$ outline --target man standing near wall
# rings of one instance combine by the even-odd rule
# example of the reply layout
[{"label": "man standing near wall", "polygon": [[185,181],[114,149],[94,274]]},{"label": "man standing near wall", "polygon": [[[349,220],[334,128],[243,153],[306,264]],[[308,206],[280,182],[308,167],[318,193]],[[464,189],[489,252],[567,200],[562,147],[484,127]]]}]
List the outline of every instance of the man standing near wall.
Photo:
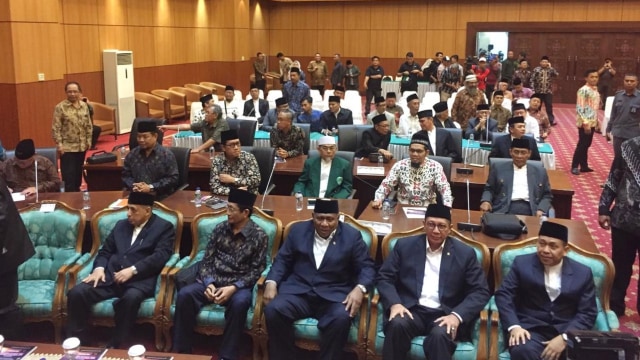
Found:
[{"label": "man standing near wall", "polygon": [[315,54],[315,59],[311,61],[308,65],[307,69],[309,73],[310,77],[311,88],[314,89],[319,90],[320,94],[324,97],[324,91],[325,83],[328,77],[328,69],[325,61],[321,59],[321,55],[318,53]]},{"label": "man standing near wall", "polygon": [[553,107],[552,100],[553,102],[552,91],[553,79],[559,75],[557,71],[551,66],[548,56],[543,56],[540,61],[540,65],[534,69],[531,75],[531,84],[535,93],[540,94],[546,110],[550,122],[552,126],[555,125],[555,118],[553,112]]},{"label": "man standing near wall", "polygon": [[60,157],[60,164],[62,179],[65,183],[66,191],[73,192],[79,191],[82,180],[82,170],[85,158],[86,152],[91,146],[92,136],[92,124],[88,106],[86,102],[81,101],[81,88],[79,83],[75,82],[70,82],[65,85],[65,91],[68,98],[57,104],[54,110],[52,127],[53,139],[56,144]]},{"label": "man standing near wall", "polygon": [[365,117],[369,114],[371,106],[371,100],[375,97],[381,96],[381,85],[382,79],[384,75],[384,70],[379,64],[380,58],[377,56],[373,56],[371,59],[371,65],[366,69],[364,81],[364,89],[366,90],[365,113]]}]

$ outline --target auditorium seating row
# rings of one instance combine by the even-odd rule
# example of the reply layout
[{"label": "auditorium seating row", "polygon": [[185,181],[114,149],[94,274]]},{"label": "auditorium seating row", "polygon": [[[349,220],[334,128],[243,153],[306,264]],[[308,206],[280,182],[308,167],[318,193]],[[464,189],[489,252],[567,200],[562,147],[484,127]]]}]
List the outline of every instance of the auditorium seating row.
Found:
[{"label": "auditorium seating row", "polygon": [[[84,210],[73,209],[61,202],[55,202],[55,210],[51,213],[41,212],[39,203],[22,209],[20,213],[36,249],[36,254],[19,267],[19,304],[27,322],[52,322],[55,329],[55,339],[59,344],[61,329],[67,316],[66,292],[92,272],[92,265],[99,248],[117,221],[126,219],[126,208],[101,210],[94,215],[90,222],[93,241],[89,252],[83,254],[81,250],[86,221]],[[199,214],[191,220],[192,246],[188,256],[181,258],[179,252],[184,222],[182,214],[156,202],[153,212],[173,225],[176,231],[173,254],[159,275],[154,296],[143,301],[136,322],[154,325],[157,349],[169,350],[171,343],[171,329],[175,312],[176,290],[174,280],[177,272],[202,259],[211,233],[215,226],[226,219],[226,210]],[[280,221],[255,207],[251,218],[265,231],[269,239],[265,271],[253,290],[253,302],[247,318],[246,331],[253,339],[253,359],[266,358],[268,333],[264,322],[262,298],[265,278],[281,244],[287,237],[291,228],[297,221],[284,225]],[[352,325],[346,350],[355,353],[359,359],[380,358],[384,336],[382,328],[384,314],[376,289],[371,289]],[[492,298],[474,323],[471,340],[458,343],[455,359],[509,358],[505,349],[503,335],[498,319],[498,311]],[[585,264],[592,269],[598,298],[598,312],[595,330],[611,331],[619,327],[617,317],[609,308],[609,296],[614,272],[612,262],[604,255],[587,252],[570,244],[569,257]],[[535,252],[536,238],[501,245],[496,248],[492,257],[487,246],[452,230],[452,234],[473,248],[486,276],[494,281],[496,288],[508,272],[515,256]],[[224,324],[224,307],[210,303],[198,314],[196,332],[209,335],[221,334]],[[320,335],[316,319],[309,318],[295,321],[296,345],[306,349],[318,349]],[[113,298],[97,303],[92,310],[91,325],[114,326]],[[349,215],[344,214],[344,222],[358,229],[373,258],[378,247],[378,238],[374,230],[361,224]],[[391,233],[385,236],[382,243],[383,258],[388,256],[397,242],[409,236],[423,234],[422,227],[408,231]],[[422,338],[412,340],[411,359],[423,359]]]}]

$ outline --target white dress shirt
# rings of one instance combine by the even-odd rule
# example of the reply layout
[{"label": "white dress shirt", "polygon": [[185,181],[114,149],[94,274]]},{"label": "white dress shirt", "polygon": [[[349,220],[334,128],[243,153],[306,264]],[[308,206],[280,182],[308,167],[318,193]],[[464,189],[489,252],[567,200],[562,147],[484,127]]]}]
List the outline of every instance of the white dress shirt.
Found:
[{"label": "white dress shirt", "polygon": [[530,115],[527,114],[525,117],[525,134],[527,135],[531,135],[537,140],[539,140],[540,136],[539,124],[538,123],[537,119],[536,119]]},{"label": "white dress shirt", "polygon": [[441,261],[443,252],[444,242],[442,244],[437,250],[431,250],[427,241],[427,246],[425,268],[422,288],[419,300],[419,304],[429,308],[439,309],[441,305],[439,298],[439,278]]},{"label": "white dress shirt", "polygon": [[529,190],[527,176],[527,167],[526,165],[521,168],[519,168],[514,165],[513,186],[511,200],[516,201],[520,200],[529,201]]},{"label": "white dress shirt", "polygon": [[253,100],[254,111],[254,115],[257,119],[258,118],[262,116],[262,114],[260,114],[259,105],[259,99],[255,100]]},{"label": "white dress shirt", "polygon": [[437,156],[436,143],[436,130],[434,125],[434,128],[430,131],[427,132],[428,136],[432,151],[433,152],[428,155]]},{"label": "white dress shirt", "polygon": [[322,238],[316,231],[314,234],[314,239],[313,252],[316,264],[316,267],[318,270],[321,265],[326,252],[328,247],[332,241],[334,236],[335,236],[336,230],[334,230],[327,239]]},{"label": "white dress shirt", "polygon": [[133,245],[133,244],[136,240],[139,234],[144,227],[148,221],[148,220],[139,226],[135,227],[134,228],[132,233],[131,244],[129,245]]},{"label": "white dress shirt", "polygon": [[551,301],[555,301],[561,292],[561,277],[562,267],[563,261],[561,260],[558,264],[551,266],[545,266],[545,271],[544,275],[545,281],[545,287]]},{"label": "white dress shirt", "polygon": [[332,160],[326,161],[323,158],[320,163],[321,164],[319,193],[319,197],[324,197],[327,189]]},{"label": "white dress shirt", "polygon": [[417,114],[413,117],[409,112],[408,114],[404,114],[400,117],[398,129],[398,133],[401,135],[411,135],[421,130],[419,123],[419,119]]},{"label": "white dress shirt", "polygon": [[227,102],[225,99],[221,104],[219,104],[222,110],[223,118],[235,118],[238,116],[242,115],[242,110],[241,105],[238,101],[232,100],[231,102]]}]

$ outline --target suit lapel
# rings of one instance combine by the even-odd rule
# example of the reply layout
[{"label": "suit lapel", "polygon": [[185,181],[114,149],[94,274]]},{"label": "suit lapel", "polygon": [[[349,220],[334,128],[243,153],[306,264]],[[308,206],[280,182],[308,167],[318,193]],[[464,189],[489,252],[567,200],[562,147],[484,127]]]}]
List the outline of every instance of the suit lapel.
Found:
[{"label": "suit lapel", "polygon": [[127,251],[130,251],[131,249],[141,245],[145,242],[145,238],[147,235],[152,224],[154,219],[154,215],[152,215],[149,219],[148,221],[138,234],[138,235],[133,243],[130,242],[131,238],[133,234],[134,227],[132,225],[131,227],[131,231],[128,238],[130,245]]},{"label": "suit lapel", "polygon": [[573,276],[573,268],[569,259],[565,256],[563,260],[562,270],[561,277],[561,288],[560,295],[570,292],[572,284]]},{"label": "suit lapel", "polygon": [[535,189],[537,186],[536,178],[534,173],[535,169],[534,167],[528,164],[526,165],[527,169],[527,176],[529,195],[529,202],[532,208],[532,215],[536,216],[536,210],[538,210],[534,207],[535,201],[535,196],[536,192]]},{"label": "suit lapel", "polygon": [[506,168],[507,167],[506,171],[502,172],[506,175],[501,179],[503,183],[503,189],[506,189],[507,209],[507,211],[510,204],[512,195],[513,187],[514,170],[513,165],[512,163],[505,163]]},{"label": "suit lapel", "polygon": [[337,172],[339,171],[337,163],[334,158],[332,161],[328,180],[327,187],[325,194],[325,197],[327,197],[327,194],[332,194],[338,185],[336,180],[338,175]]},{"label": "suit lapel", "polygon": [[442,299],[445,290],[445,286],[448,282],[448,278],[450,274],[452,265],[452,260],[454,255],[453,241],[449,236],[445,243],[442,254],[440,266],[439,279],[439,286],[438,290],[439,298]]},{"label": "suit lapel", "polygon": [[311,240],[306,242],[307,253],[310,258],[311,263],[315,266],[316,270],[317,269],[319,268],[315,261],[314,249],[315,237],[315,232],[313,222],[313,220],[310,220],[310,224],[309,228],[305,234],[304,233],[305,239],[309,239],[310,238]]},{"label": "suit lapel", "polygon": [[426,248],[427,244],[426,235],[422,235],[420,240],[418,241],[418,245],[416,251],[418,252],[418,256],[412,257],[416,260],[414,265],[416,280],[416,293],[418,298],[420,298],[421,293],[423,285],[426,262]]}]

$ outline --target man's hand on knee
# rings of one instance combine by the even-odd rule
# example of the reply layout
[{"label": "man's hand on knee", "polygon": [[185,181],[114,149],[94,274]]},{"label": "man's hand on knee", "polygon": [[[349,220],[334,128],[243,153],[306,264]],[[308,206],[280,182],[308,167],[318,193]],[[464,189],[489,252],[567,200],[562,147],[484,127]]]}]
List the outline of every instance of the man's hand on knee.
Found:
[{"label": "man's hand on knee", "polygon": [[84,283],[92,283],[92,286],[95,287],[97,286],[98,282],[105,282],[106,280],[105,274],[104,272],[104,268],[99,267],[99,268],[94,269],[92,273],[81,281]]},{"label": "man's hand on knee", "polygon": [[564,351],[566,347],[566,343],[562,337],[562,335],[559,335],[548,341],[542,342],[546,346],[544,350],[541,355],[542,359],[547,360],[557,360]]},{"label": "man's hand on knee", "polygon": [[455,339],[460,322],[459,318],[452,314],[451,314],[437,318],[434,322],[438,324],[439,327],[446,327],[446,332],[450,335],[452,339]]},{"label": "man's hand on knee", "polygon": [[390,311],[389,321],[390,321],[398,315],[403,318],[406,315],[413,320],[414,319],[410,311],[405,307],[401,304],[395,304],[391,306]]},{"label": "man's hand on knee", "polygon": [[514,346],[527,343],[526,342],[526,341],[531,339],[530,333],[526,330],[520,327],[514,327],[510,332],[509,342],[509,346]]},{"label": "man's hand on knee", "polygon": [[356,286],[347,296],[342,303],[346,305],[345,310],[349,312],[350,317],[355,317],[359,310],[364,295],[362,291]]},{"label": "man's hand on knee", "polygon": [[276,283],[270,281],[266,283],[264,292],[263,297],[263,302],[265,306],[272,300],[277,296],[277,287]]}]

